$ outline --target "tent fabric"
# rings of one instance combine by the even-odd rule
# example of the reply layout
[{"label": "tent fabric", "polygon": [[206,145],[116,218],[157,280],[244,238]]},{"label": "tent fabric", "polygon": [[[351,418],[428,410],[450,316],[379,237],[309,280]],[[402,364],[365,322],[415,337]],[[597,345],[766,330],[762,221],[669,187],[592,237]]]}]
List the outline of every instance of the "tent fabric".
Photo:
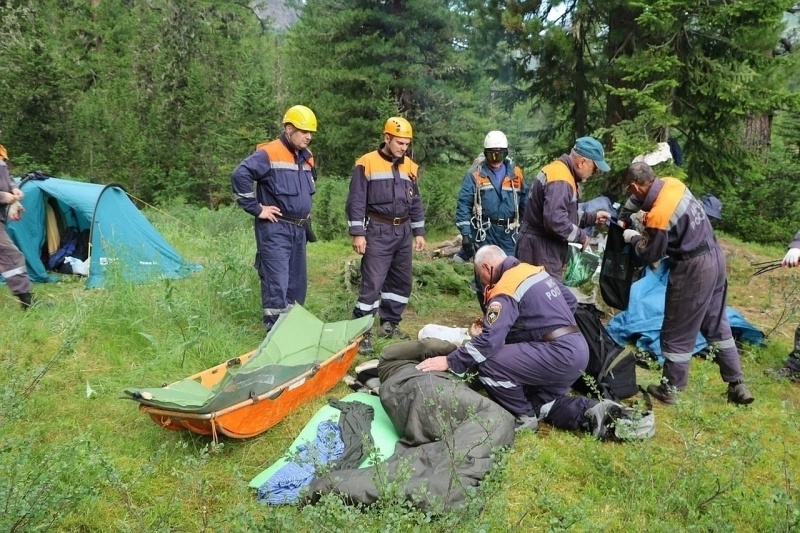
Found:
[{"label": "tent fabric", "polygon": [[[375,448],[375,453],[364,458],[359,465],[359,468],[365,468],[372,465],[375,458],[383,460],[394,454],[396,444],[400,438],[395,429],[390,419],[377,396],[361,392],[356,392],[343,397],[341,401],[348,402],[358,401],[373,407],[374,415],[370,429]],[[289,447],[289,450],[295,450],[298,446],[310,442],[315,438],[319,424],[324,421],[338,421],[341,411],[327,404],[319,410],[304,427]],[[249,482],[251,488],[257,489],[261,486],[288,462],[287,456],[283,456]]]},{"label": "tent fabric", "polygon": [[244,365],[229,368],[223,378],[214,387],[207,387],[190,378],[163,387],[153,388],[130,388],[123,391],[131,398],[145,405],[187,413],[210,413],[241,402],[253,396],[264,394],[300,375],[339,352],[360,335],[369,330],[374,320],[372,315],[353,320],[330,323],[324,323],[300,305],[294,305],[290,311],[281,315],[253,356]]},{"label": "tent fabric", "polygon": [[50,277],[41,258],[42,247],[53,237],[48,225],[47,209],[56,204],[61,211],[60,215],[66,223],[76,225],[79,230],[90,229],[90,268],[86,286],[90,288],[103,286],[113,271],[118,271],[125,282],[138,283],[161,278],[181,278],[202,267],[186,262],[141,213],[121,187],[80,182],[44,176],[23,180],[20,187],[25,196],[21,202],[26,211],[20,221],[9,221],[7,228],[10,237],[24,255],[29,275],[33,281],[49,281]]},{"label": "tent fabric", "polygon": [[[655,355],[658,360],[663,363],[663,358],[660,346],[660,333],[663,321],[667,281],[670,271],[666,261],[662,261],[656,271],[646,267],[644,276],[632,284],[629,302],[627,309],[613,317],[607,326],[607,331],[616,342],[622,345],[633,342],[641,350]],[[735,338],[757,345],[764,345],[764,334],[750,323],[737,311],[727,306],[726,311]],[[708,344],[701,334],[698,334],[694,354],[706,348]]]}]

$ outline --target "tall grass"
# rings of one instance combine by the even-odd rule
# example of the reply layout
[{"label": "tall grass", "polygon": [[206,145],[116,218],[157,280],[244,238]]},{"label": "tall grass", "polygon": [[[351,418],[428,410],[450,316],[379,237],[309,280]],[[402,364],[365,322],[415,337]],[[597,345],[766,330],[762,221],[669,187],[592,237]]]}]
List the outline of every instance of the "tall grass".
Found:
[{"label": "tall grass", "polygon": [[[722,239],[731,262],[731,303],[765,331],[783,315],[766,348],[746,348],[743,353],[744,368],[757,402],[745,409],[726,405],[716,365],[704,360],[693,361],[689,388],[673,408],[657,406],[657,434],[651,441],[622,444],[599,443],[587,436],[545,428],[536,434],[520,434],[481,492],[475,493],[470,510],[426,516],[393,501],[363,512],[343,507],[332,498],[315,508],[269,508],[258,505],[246,482],[278,458],[325,399],[308,403],[265,434],[245,441],[225,440],[213,447],[208,438],[164,430],[139,413],[134,403],[119,398],[127,386],[155,386],[181,378],[257,347],[263,336],[251,220],[233,206],[214,211],[178,204],[147,213],[164,235],[189,259],[205,267],[188,278],[133,286],[116,282],[103,289],[87,290],[76,280],[35,286],[37,294],[54,304],[22,313],[6,289],[0,303],[5,318],[0,339],[0,530],[17,531],[421,531],[627,531],[645,529],[664,531],[792,531],[800,519],[800,494],[794,480],[800,470],[797,407],[800,400],[798,385],[763,376],[763,369],[783,362],[798,315],[796,304],[782,300],[798,280],[789,272],[775,272],[771,278],[749,280],[748,262],[780,256],[780,248],[749,247],[732,239]],[[427,322],[467,325],[479,311],[468,286],[470,274],[441,263],[427,263],[419,255],[414,292],[402,327],[412,333]],[[344,237],[309,245],[309,294],[306,307],[327,321],[349,318],[356,294],[344,287],[345,263],[357,258]],[[641,370],[639,380],[643,384],[657,380],[658,370]],[[342,396],[349,390],[341,384],[330,395]]]}]

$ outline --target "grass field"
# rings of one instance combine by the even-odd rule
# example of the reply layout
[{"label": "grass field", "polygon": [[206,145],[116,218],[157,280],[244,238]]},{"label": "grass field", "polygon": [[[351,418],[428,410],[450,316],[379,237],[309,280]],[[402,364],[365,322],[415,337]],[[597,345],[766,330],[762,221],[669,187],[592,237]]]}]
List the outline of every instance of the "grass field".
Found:
[{"label": "grass field", "polygon": [[[36,292],[54,305],[22,313],[6,288],[1,294],[0,369],[0,531],[564,531],[792,531],[800,519],[800,494],[794,480],[800,469],[797,408],[800,398],[798,385],[764,376],[763,369],[783,363],[798,319],[797,274],[783,270],[750,279],[751,262],[781,257],[783,250],[750,245],[720,236],[730,264],[730,303],[770,336],[766,348],[747,348],[742,354],[746,377],[757,402],[743,409],[726,404],[716,366],[702,359],[693,361],[689,388],[675,407],[656,406],[657,434],[650,441],[622,444],[600,443],[587,436],[548,428],[520,435],[471,508],[434,519],[405,510],[402,504],[378,506],[364,513],[330,504],[313,508],[259,506],[247,482],[279,457],[325,398],[311,402],[259,437],[212,446],[209,438],[164,430],[138,412],[136,404],[120,398],[127,386],[155,386],[179,379],[255,348],[263,338],[251,222],[233,207],[212,211],[179,205],[164,211],[147,212],[162,232],[187,258],[205,267],[188,279],[135,286],[116,283],[104,289],[86,290],[79,279],[35,286]],[[469,273],[418,255],[417,261],[431,264],[415,290],[402,327],[412,333],[428,322],[465,326],[477,315],[477,305],[468,290],[458,294],[450,288]],[[309,295],[306,307],[325,320],[348,319],[355,296],[344,287],[345,263],[356,258],[345,239],[309,245]],[[658,370],[640,370],[639,381],[643,386],[659,378]],[[350,390],[339,384],[330,394],[341,397]]]}]

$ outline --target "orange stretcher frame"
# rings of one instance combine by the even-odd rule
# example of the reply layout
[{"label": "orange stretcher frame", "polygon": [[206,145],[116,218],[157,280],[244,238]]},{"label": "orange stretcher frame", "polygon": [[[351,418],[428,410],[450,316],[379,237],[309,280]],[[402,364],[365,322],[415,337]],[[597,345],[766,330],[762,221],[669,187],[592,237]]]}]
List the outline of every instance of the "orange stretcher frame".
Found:
[{"label": "orange stretcher frame", "polygon": [[[216,444],[220,433],[232,438],[249,438],[264,432],[279,422],[296,408],[310,400],[324,394],[336,385],[348,371],[356,356],[363,334],[342,350],[300,375],[263,394],[210,413],[188,413],[140,405],[140,410],[148,415],[159,425],[170,430],[189,430],[200,435],[211,435]],[[222,379],[230,366],[244,363],[256,353],[253,351],[191,376],[189,379],[199,380],[203,386],[212,387]]]}]

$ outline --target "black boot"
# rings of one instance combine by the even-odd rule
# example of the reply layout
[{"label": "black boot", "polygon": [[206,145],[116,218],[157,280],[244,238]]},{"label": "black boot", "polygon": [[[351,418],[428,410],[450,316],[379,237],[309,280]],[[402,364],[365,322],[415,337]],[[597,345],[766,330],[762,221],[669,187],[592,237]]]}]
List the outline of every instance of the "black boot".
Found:
[{"label": "black boot", "polygon": [[20,300],[22,309],[25,311],[29,309],[33,304],[33,298],[31,293],[24,293],[16,295],[19,300]]},{"label": "black boot", "polygon": [[374,353],[374,349],[371,340],[371,336],[370,331],[364,334],[359,346],[358,353],[362,355],[370,355]]}]

